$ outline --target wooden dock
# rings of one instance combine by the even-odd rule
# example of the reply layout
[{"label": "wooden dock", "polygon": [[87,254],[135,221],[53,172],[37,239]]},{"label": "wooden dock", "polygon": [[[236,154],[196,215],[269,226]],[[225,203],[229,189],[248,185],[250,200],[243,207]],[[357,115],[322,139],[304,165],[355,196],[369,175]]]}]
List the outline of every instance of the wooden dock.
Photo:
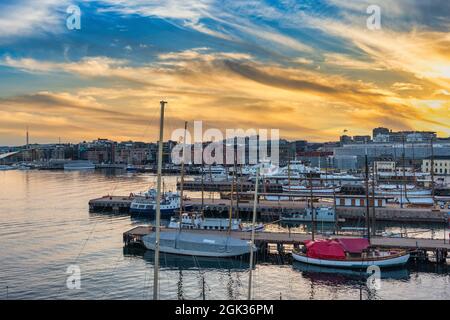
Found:
[{"label": "wooden dock", "polygon": [[[200,191],[202,190],[206,192],[231,192],[232,181],[232,177],[227,181],[206,181],[202,182],[198,180],[194,180],[184,181],[183,189],[189,191]],[[244,179],[235,182],[233,189],[242,192],[249,192],[254,191],[255,186],[254,182],[249,181]],[[263,183],[259,188],[259,192],[269,192],[273,193],[278,192],[282,192],[282,185],[274,183]],[[178,182],[177,187],[179,190],[180,186],[180,182]]]},{"label": "wooden dock", "polygon": [[[401,208],[390,206],[375,209],[375,217],[377,221],[430,223],[448,223],[448,214],[446,210],[437,210],[414,208]],[[257,216],[259,221],[274,221],[279,220],[282,214],[295,213],[305,208],[307,204],[305,201],[272,201],[260,200],[257,209]],[[92,212],[118,212],[127,213],[134,197],[132,194],[128,196],[106,196],[96,199],[89,200],[89,210]],[[217,217],[228,217],[230,204],[230,200],[224,199],[204,199],[203,206],[203,211],[206,217],[212,216]],[[361,207],[344,207],[336,206],[337,219],[356,220],[365,218],[365,208]],[[244,219],[250,219],[252,214],[253,206],[252,201],[244,200],[240,200],[237,211],[236,201],[234,201],[234,215]],[[202,203],[201,199],[189,199],[184,203],[191,206],[194,211],[201,211],[202,207]],[[329,202],[320,202],[315,205],[334,206]]]},{"label": "wooden dock", "polygon": [[90,212],[123,212],[125,213],[129,212],[130,207],[132,202],[135,197],[131,195],[127,196],[111,196],[107,195],[100,198],[89,200],[89,208]]},{"label": "wooden dock", "polygon": [[[427,252],[431,251],[441,258],[438,262],[444,262],[447,257],[450,250],[450,240],[445,240],[406,238],[372,237],[371,242],[373,247],[403,249],[418,253],[420,253],[425,256]],[[296,248],[305,241],[311,239],[311,235],[303,233],[279,232],[257,232],[255,235],[255,243],[262,251],[267,250],[268,245],[276,244],[279,251],[284,251],[284,245],[290,245]],[[154,226],[139,226],[123,233],[123,240],[126,245],[133,244],[142,245],[142,237],[154,231]],[[233,231],[229,233],[231,237],[245,240],[250,240],[251,232]],[[228,234],[226,231],[204,230],[190,230],[188,231],[206,235],[211,234]],[[352,236],[334,235],[331,238],[348,238]],[[323,238],[324,236],[318,235],[317,238]],[[166,229],[162,227],[162,230]]]}]

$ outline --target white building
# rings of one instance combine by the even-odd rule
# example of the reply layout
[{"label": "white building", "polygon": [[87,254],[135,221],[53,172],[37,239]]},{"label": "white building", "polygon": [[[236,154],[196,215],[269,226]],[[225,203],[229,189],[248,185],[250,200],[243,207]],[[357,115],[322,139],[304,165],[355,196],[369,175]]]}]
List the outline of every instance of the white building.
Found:
[{"label": "white building", "polygon": [[[450,157],[434,157],[433,164],[434,174],[439,175],[450,175]],[[427,173],[431,173],[432,162],[433,161],[429,158],[422,160],[422,172]]]}]

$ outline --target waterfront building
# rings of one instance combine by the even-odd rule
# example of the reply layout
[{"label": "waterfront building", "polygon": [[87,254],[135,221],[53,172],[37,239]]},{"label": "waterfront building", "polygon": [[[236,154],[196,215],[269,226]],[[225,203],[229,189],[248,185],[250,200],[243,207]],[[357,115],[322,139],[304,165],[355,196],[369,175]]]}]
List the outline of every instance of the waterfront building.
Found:
[{"label": "waterfront building", "polygon": [[417,161],[431,157],[432,154],[437,157],[450,157],[450,143],[446,142],[433,143],[433,150],[432,150],[430,141],[426,142],[412,143],[378,143],[356,144],[348,144],[334,149],[334,156],[338,158],[346,156],[350,157],[354,156],[358,158],[357,164],[358,168],[362,168],[364,164],[364,158],[366,153],[370,162],[378,160],[381,158],[388,158],[393,160],[391,161],[399,162],[403,160],[403,153],[407,165]]},{"label": "waterfront building", "polygon": [[431,167],[433,167],[434,174],[439,175],[450,175],[450,156],[436,156],[436,157],[423,159],[422,164],[422,172],[427,173],[431,173]]}]

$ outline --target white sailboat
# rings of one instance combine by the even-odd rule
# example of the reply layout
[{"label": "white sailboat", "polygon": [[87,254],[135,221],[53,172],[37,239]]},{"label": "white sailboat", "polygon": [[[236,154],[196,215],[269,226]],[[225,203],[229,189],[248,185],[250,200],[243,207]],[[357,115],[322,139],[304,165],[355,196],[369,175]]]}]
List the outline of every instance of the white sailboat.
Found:
[{"label": "white sailboat", "polygon": [[254,247],[249,247],[248,242],[243,240],[233,238],[228,234],[205,232],[202,233],[201,230],[194,230],[179,228],[176,230],[168,228],[161,229],[160,225],[161,211],[161,177],[162,155],[162,146],[164,118],[164,107],[166,102],[161,101],[161,108],[160,131],[160,144],[158,152],[158,167],[157,184],[156,207],[155,206],[156,222],[155,231],[143,237],[143,243],[147,249],[155,250],[155,266],[157,266],[159,252],[184,255],[191,255],[209,257],[230,257],[242,255],[257,249]]}]

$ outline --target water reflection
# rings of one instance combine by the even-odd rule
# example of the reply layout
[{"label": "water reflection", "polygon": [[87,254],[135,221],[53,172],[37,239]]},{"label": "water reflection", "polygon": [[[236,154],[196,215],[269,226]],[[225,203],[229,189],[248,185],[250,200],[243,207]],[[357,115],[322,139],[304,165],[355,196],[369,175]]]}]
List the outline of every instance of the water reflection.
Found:
[{"label": "water reflection", "polygon": [[[293,264],[293,269],[301,272],[303,276],[317,282],[329,285],[348,285],[353,281],[357,281],[366,280],[370,275],[363,270],[359,270],[327,267],[311,265],[295,261]],[[410,273],[407,267],[400,268],[382,269],[381,272],[381,279],[405,280],[409,280],[410,276]]]},{"label": "water reflection", "polygon": [[[231,259],[233,258],[223,258],[201,257],[181,255],[177,255],[165,253],[160,253],[160,269],[170,270],[177,269],[188,270],[192,269],[205,271],[206,270],[226,270],[234,272],[243,271],[247,271],[250,263],[240,258]],[[133,247],[124,247],[123,252],[125,257],[126,256],[142,257],[147,263],[154,264],[154,251]]]}]

